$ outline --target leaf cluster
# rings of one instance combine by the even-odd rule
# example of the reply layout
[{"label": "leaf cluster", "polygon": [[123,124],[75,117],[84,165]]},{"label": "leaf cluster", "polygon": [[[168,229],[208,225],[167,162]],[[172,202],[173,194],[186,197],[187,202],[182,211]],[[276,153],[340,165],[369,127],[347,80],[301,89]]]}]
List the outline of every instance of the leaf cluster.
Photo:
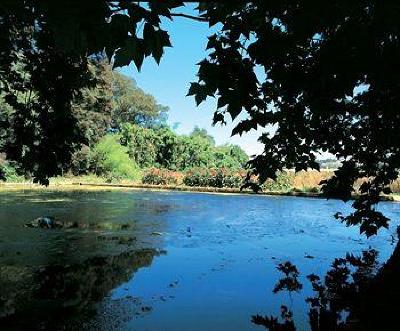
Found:
[{"label": "leaf cluster", "polygon": [[357,211],[342,220],[349,224],[360,224],[362,232],[370,235],[387,225],[387,220],[375,208],[380,194],[389,192],[389,184],[399,176],[397,170],[400,166],[399,148],[400,134],[398,110],[400,83],[398,78],[400,47],[399,39],[400,23],[398,19],[400,8],[394,3],[383,5],[378,1],[301,1],[201,2],[198,13],[218,31],[209,37],[207,57],[199,63],[198,81],[191,84],[189,91],[199,105],[209,96],[218,99],[213,122],[225,124],[228,119],[241,119],[234,127],[232,134],[241,134],[259,128],[268,129],[269,133],[263,133],[258,140],[264,145],[264,151],[248,163],[262,184],[268,178],[275,179],[277,171],[285,168],[297,170],[320,169],[315,156],[321,152],[330,152],[342,165],[332,178],[323,184],[322,189],[328,197],[349,198],[356,178],[369,178],[368,182],[360,188],[361,198],[352,205]]}]

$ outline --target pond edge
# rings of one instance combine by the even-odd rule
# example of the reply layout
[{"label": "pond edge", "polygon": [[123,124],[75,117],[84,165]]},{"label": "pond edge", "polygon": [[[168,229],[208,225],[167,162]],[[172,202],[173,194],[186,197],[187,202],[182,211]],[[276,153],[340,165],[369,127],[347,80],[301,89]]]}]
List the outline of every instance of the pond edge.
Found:
[{"label": "pond edge", "polygon": [[[171,191],[192,192],[203,193],[226,194],[234,194],[268,196],[285,196],[304,197],[326,199],[321,193],[311,192],[283,191],[264,191],[256,193],[248,189],[241,190],[238,188],[227,188],[205,187],[195,187],[180,185],[163,185],[141,184],[104,183],[72,182],[73,183],[51,184],[47,187],[31,183],[0,183],[0,192],[24,190],[50,190],[54,189],[59,190],[91,190],[124,189],[158,191]],[[380,197],[382,201],[400,202],[400,195],[384,195]],[[357,197],[357,195],[353,193],[353,199]]]}]

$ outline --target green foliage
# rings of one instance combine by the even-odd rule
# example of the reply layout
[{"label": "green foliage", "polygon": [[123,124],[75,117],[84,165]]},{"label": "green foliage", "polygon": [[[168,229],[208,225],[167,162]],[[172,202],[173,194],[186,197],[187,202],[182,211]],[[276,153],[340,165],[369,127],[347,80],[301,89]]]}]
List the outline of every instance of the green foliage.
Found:
[{"label": "green foliage", "polygon": [[198,169],[196,168],[186,173],[183,179],[183,183],[187,186],[196,186],[205,187],[209,186],[209,181],[210,175],[208,174],[206,169]]},{"label": "green foliage", "polygon": [[242,169],[248,161],[248,156],[239,146],[233,145],[225,145],[221,146],[217,146],[214,150],[215,166],[219,168]]},{"label": "green foliage", "polygon": [[166,126],[168,107],[158,104],[154,97],[146,93],[136,86],[135,82],[131,79],[117,72],[113,72],[112,89],[113,94],[112,115],[112,127],[116,129],[120,129],[124,123],[136,124],[147,127]]},{"label": "green foliage", "polygon": [[111,180],[128,179],[136,180],[140,177],[140,172],[135,162],[129,158],[127,148],[119,144],[120,135],[105,135],[94,148],[91,154],[91,158],[92,168],[95,173],[100,176],[105,176]]},{"label": "green foliage", "polygon": [[145,168],[154,166],[157,154],[157,149],[154,142],[155,142],[156,136],[154,130],[149,129],[136,125],[126,123],[121,126],[121,141],[122,145],[126,146],[130,157],[142,168]]},{"label": "green foliage", "polygon": [[176,158],[178,154],[179,139],[177,135],[168,127],[163,127],[156,130],[154,144],[156,148],[156,152],[155,165],[164,168],[173,170],[177,170],[177,165]]},{"label": "green foliage", "polygon": [[[130,13],[135,13],[135,15],[126,15],[121,12],[112,17],[111,23],[118,24],[120,31],[126,34],[120,37],[124,41],[118,45],[120,47],[115,51],[116,47],[109,51],[115,52],[114,67],[129,65],[132,60],[140,71],[145,56],[152,56],[158,64],[164,51],[164,47],[171,47],[168,33],[160,28],[160,21],[159,16],[170,17],[170,9],[181,5],[182,3],[178,1],[157,2],[149,3],[148,8],[143,7],[138,3],[122,1],[120,5],[118,2],[113,3],[115,7],[126,10]],[[127,31],[134,31],[139,21],[143,26],[142,34],[144,35],[141,39],[136,33],[127,35]]]},{"label": "green foliage", "polygon": [[[380,227],[388,225],[375,209],[380,194],[390,192],[389,184],[397,178],[400,161],[398,156],[400,136],[398,115],[400,54],[399,34],[400,28],[400,9],[395,1],[383,5],[378,1],[328,1],[312,2],[296,1],[199,2],[197,20],[208,22],[217,31],[209,37],[206,58],[199,63],[198,81],[191,84],[188,95],[193,95],[198,105],[208,97],[217,97],[217,106],[213,123],[226,123],[226,117],[243,118],[233,129],[233,134],[241,134],[253,129],[275,126],[277,130],[272,135],[262,134],[259,141],[264,144],[264,152],[249,163],[261,183],[276,176],[277,171],[293,167],[296,171],[319,167],[315,155],[321,151],[330,152],[342,164],[333,177],[322,186],[326,196],[349,198],[357,178],[370,178],[360,189],[360,198],[352,204],[356,210],[346,222],[361,224],[368,233],[375,233]],[[15,0],[2,2],[0,6],[0,85],[6,101],[13,109],[15,121],[0,121],[1,137],[6,130],[8,137],[0,149],[43,184],[48,183],[48,177],[59,174],[69,162],[72,154],[85,139],[72,112],[71,102],[82,89],[92,85],[86,57],[105,53],[115,66],[123,66],[133,62],[139,70],[145,57],[152,56],[158,63],[166,47],[170,46],[169,35],[162,27],[163,18],[173,19],[172,10],[184,4],[179,1],[153,1],[145,4],[131,1],[86,1],[54,0],[32,1]],[[156,154],[157,162],[169,168],[178,167],[179,162],[203,164],[211,161],[206,148],[197,156],[198,162],[191,162],[187,155],[178,162],[170,157],[175,154],[168,149]],[[165,162],[160,160],[160,154],[168,157]]]},{"label": "green foliage", "polygon": [[146,93],[136,86],[133,80],[117,72],[113,72],[111,67],[107,62],[105,58],[98,60],[92,60],[89,65],[89,69],[92,76],[95,81],[95,85],[89,88],[84,88],[78,96],[74,99],[73,106],[73,113],[77,121],[79,129],[83,134],[85,139],[84,143],[89,146],[95,143],[111,129],[117,130],[121,130],[124,123],[136,124],[147,127],[156,127],[166,125],[168,108],[157,103],[154,97]]},{"label": "green foliage", "polygon": [[73,175],[77,176],[81,175],[85,175],[89,173],[91,169],[91,152],[89,147],[85,145],[83,145],[80,150],[77,151],[72,155],[70,169],[73,174]]},{"label": "green foliage", "polygon": [[20,173],[17,169],[16,166],[9,162],[5,161],[1,161],[0,164],[0,180],[12,182],[16,183],[17,182],[24,182],[26,178],[22,175]]},{"label": "green foliage", "polygon": [[294,183],[294,174],[286,171],[282,171],[277,174],[275,181],[270,179],[268,180],[262,185],[262,189],[268,191],[274,191],[287,192],[291,190],[292,190]]},{"label": "green foliage", "polygon": [[170,171],[163,169],[152,168],[145,172],[145,173],[142,178],[142,183],[146,184],[159,185],[176,185],[179,183],[179,179],[180,177],[178,173],[171,171]]},{"label": "green foliage", "polygon": [[[177,1],[160,2],[145,4],[127,1],[81,1],[59,0],[30,1],[16,0],[14,1],[2,1],[0,5],[0,87],[6,102],[13,108],[14,116],[4,121],[0,119],[0,137],[7,131],[7,139],[1,147],[0,152],[5,152],[8,158],[18,162],[26,172],[32,173],[34,180],[48,185],[48,178],[62,173],[71,161],[71,155],[78,149],[82,143],[87,144],[98,139],[96,127],[92,125],[95,121],[84,123],[82,114],[78,114],[72,105],[86,89],[95,86],[96,82],[93,78],[87,58],[104,57],[104,52],[108,59],[114,58],[114,66],[127,65],[133,60],[139,70],[145,57],[152,56],[158,63],[165,47],[170,47],[169,34],[162,29],[160,17],[170,17],[170,10],[183,4]],[[86,107],[93,108],[98,101],[94,92],[94,98]],[[106,119],[100,114],[98,121]]]},{"label": "green foliage", "polygon": [[196,168],[191,170],[186,173],[183,179],[183,183],[188,186],[207,187],[215,187],[220,188],[224,187],[231,188],[239,188],[243,181],[243,177],[240,173],[225,169],[214,169],[200,168]]},{"label": "green foliage", "polygon": [[113,74],[110,66],[104,58],[99,60],[93,60],[89,62],[89,71],[94,81],[93,86],[83,88],[80,92],[74,99],[72,105],[72,111],[74,116],[77,121],[77,125],[83,136],[82,143],[89,146],[96,143],[104,136],[111,125],[112,120],[113,98],[112,81],[113,83]]},{"label": "green foliage", "polygon": [[207,140],[208,141],[210,145],[215,146],[215,141],[214,137],[208,134],[207,130],[203,128],[200,128],[197,126],[196,125],[190,135],[192,137],[200,137]]},{"label": "green foliage", "polygon": [[188,136],[180,136],[178,150],[176,161],[177,167],[182,170],[191,168],[196,167],[209,167],[207,168],[215,167],[215,164],[213,156],[213,152],[214,146],[211,144],[209,139],[198,135],[192,135]]},{"label": "green foliage", "polygon": [[121,129],[121,143],[128,148],[130,157],[142,168],[153,167],[164,168],[172,170],[185,170],[196,167],[201,167],[212,168],[219,167],[240,170],[249,158],[240,147],[228,145],[220,146],[215,146],[207,132],[203,129],[201,134],[192,134],[188,136],[180,136],[167,127],[151,128],[144,128],[138,125],[124,124]]},{"label": "green foliage", "polygon": [[[76,145],[69,161],[59,165],[61,171],[69,169],[75,174],[88,174],[89,168],[88,147],[97,143],[116,122],[121,126],[122,121],[129,121],[150,127],[161,127],[165,124],[167,108],[156,103],[155,99],[135,86],[132,81],[117,72],[113,73],[109,64],[103,59],[89,61],[88,72],[93,82],[91,86],[82,88],[74,97],[71,108],[74,123],[77,127],[76,130],[82,135]],[[5,150],[12,149],[15,143],[14,138],[14,125],[18,117],[18,112],[1,98],[0,99],[0,148]],[[147,167],[154,165],[154,159],[146,160],[141,165]],[[143,151],[144,156],[153,155],[147,151]],[[145,140],[139,143],[145,145]]]},{"label": "green foliage", "polygon": [[198,105],[210,96],[217,98],[217,107],[214,118],[214,123],[226,123],[228,115],[233,119],[243,117],[233,129],[233,134],[241,134],[254,129],[274,126],[278,129],[272,134],[262,134],[259,140],[264,146],[264,152],[252,160],[249,165],[262,183],[269,178],[274,179],[277,171],[287,168],[297,170],[320,169],[315,156],[322,151],[332,153],[341,164],[334,176],[324,183],[322,189],[326,196],[348,199],[352,192],[354,182],[360,178],[370,178],[360,189],[361,196],[352,204],[356,212],[340,219],[350,225],[360,224],[361,233],[375,234],[379,228],[388,226],[387,219],[380,216],[376,209],[380,194],[390,191],[389,184],[399,176],[396,170],[400,168],[399,148],[400,134],[398,109],[399,97],[400,45],[398,41],[400,36],[400,8],[394,1],[382,7],[379,1],[333,1],[316,2],[300,1],[203,2],[199,6],[199,14],[217,29],[209,38],[206,58],[199,63],[198,81],[191,84],[188,95],[193,95]]}]

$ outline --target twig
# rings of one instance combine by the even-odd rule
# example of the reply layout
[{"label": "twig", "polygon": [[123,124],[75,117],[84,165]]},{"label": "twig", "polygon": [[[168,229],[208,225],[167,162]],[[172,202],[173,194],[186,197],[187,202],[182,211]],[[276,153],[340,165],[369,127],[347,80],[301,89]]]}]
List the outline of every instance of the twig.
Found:
[{"label": "twig", "polygon": [[171,16],[182,17],[191,19],[202,22],[207,22],[209,21],[205,18],[197,16],[190,15],[182,13],[171,13]]}]

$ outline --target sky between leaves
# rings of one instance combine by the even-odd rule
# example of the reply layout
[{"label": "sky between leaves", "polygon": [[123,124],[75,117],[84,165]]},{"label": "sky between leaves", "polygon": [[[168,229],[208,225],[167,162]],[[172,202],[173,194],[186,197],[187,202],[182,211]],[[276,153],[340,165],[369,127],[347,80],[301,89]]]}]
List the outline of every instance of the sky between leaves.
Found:
[{"label": "sky between leaves", "polygon": [[[169,32],[173,48],[167,48],[159,66],[152,58],[146,58],[139,73],[133,64],[119,70],[134,79],[139,87],[156,98],[158,102],[170,108],[168,123],[172,126],[176,123],[180,123],[176,130],[179,134],[189,134],[196,125],[207,130],[210,134],[214,136],[217,144],[231,143],[239,145],[250,155],[262,152],[262,145],[256,141],[262,131],[253,131],[241,137],[237,136],[231,137],[231,131],[234,127],[231,122],[224,126],[212,126],[212,119],[216,104],[214,99],[210,98],[197,108],[193,97],[186,97],[191,82],[196,81],[197,65],[206,55],[205,47],[207,43],[207,37],[213,33],[206,22],[200,22],[176,16],[173,21],[163,20],[163,28]],[[195,4],[186,4],[186,8],[174,11],[195,15]]]},{"label": "sky between leaves", "polygon": [[[262,133],[271,130],[259,128],[257,131],[253,130],[241,136],[236,135],[231,138],[231,133],[236,123],[243,119],[240,115],[233,123],[228,121],[226,126],[217,125],[213,127],[212,120],[216,105],[215,99],[209,98],[198,107],[197,107],[193,96],[186,97],[191,82],[197,81],[196,75],[198,68],[196,64],[206,57],[207,53],[205,49],[209,36],[215,32],[215,28],[209,28],[208,23],[193,20],[181,17],[174,17],[173,21],[163,18],[162,27],[167,30],[173,47],[167,48],[159,65],[151,58],[145,58],[140,73],[133,64],[119,69],[122,73],[134,79],[139,87],[156,98],[159,103],[170,108],[168,122],[180,134],[189,134],[195,126],[206,129],[215,139],[217,145],[229,143],[241,146],[249,156],[261,153],[264,148],[257,140]],[[184,8],[179,8],[174,11],[196,16],[198,11],[195,11],[196,4],[187,2]],[[322,153],[316,158],[323,159],[334,157],[328,153]],[[262,73],[258,71],[257,75],[262,79]],[[175,123],[180,124],[175,127]]]}]

